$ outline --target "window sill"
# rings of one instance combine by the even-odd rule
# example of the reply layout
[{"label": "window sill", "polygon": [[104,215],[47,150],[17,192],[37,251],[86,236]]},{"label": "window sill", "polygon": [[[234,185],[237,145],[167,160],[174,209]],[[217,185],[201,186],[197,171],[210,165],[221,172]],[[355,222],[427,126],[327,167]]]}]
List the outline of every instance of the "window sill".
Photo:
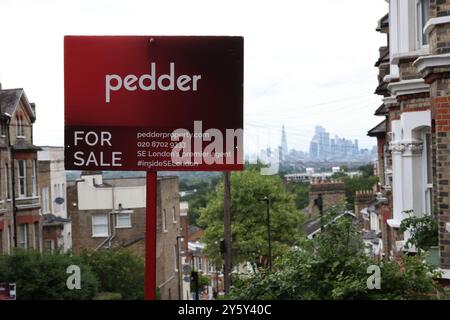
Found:
[{"label": "window sill", "polygon": [[133,227],[130,225],[126,226],[117,226],[114,228],[119,229],[128,229]]},{"label": "window sill", "polygon": [[105,238],[109,237],[109,235],[92,235],[92,238]]},{"label": "window sill", "polygon": [[34,196],[18,195],[20,196],[16,197],[16,200],[36,200],[41,198],[38,196]]}]

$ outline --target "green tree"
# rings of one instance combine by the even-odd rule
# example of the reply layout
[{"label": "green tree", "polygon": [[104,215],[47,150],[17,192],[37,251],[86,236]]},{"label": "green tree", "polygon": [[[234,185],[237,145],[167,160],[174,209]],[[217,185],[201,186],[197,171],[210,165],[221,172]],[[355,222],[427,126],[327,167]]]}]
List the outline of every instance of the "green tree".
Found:
[{"label": "green tree", "polygon": [[[260,256],[267,256],[268,250],[266,203],[261,200],[267,196],[270,200],[270,211],[272,246],[272,257],[281,256],[289,247],[298,243],[299,235],[299,225],[301,221],[301,213],[296,209],[294,196],[285,190],[281,178],[277,176],[264,176],[260,174],[259,166],[249,166],[244,171],[231,173],[231,183],[232,245],[234,263],[245,262],[251,262],[254,267],[260,267]],[[206,207],[200,210],[200,224],[206,227],[203,239],[207,245],[205,249],[208,256],[215,262],[218,267],[222,265],[222,258],[220,252],[220,241],[223,237],[223,182],[217,186],[217,192],[210,198]]]},{"label": "green tree", "polygon": [[144,262],[142,258],[134,254],[127,249],[119,248],[115,248],[108,250],[101,250],[92,252],[86,251],[82,253],[82,257],[85,263],[88,264],[93,271],[97,276],[99,280],[99,291],[104,292],[120,293],[122,298],[128,300],[144,298]]},{"label": "green tree", "polygon": [[421,217],[414,216],[414,212],[411,210],[404,212],[409,215],[409,216],[403,220],[400,225],[400,231],[404,232],[408,230],[410,232],[410,236],[405,246],[408,247],[411,245],[416,247],[417,249],[426,251],[430,249],[430,247],[437,246],[439,242],[438,235],[438,226],[437,217],[434,215],[424,215]]},{"label": "green tree", "polygon": [[[278,261],[274,272],[258,272],[247,278],[242,277],[235,282],[230,297],[241,299],[426,299],[433,298],[439,287],[433,278],[439,276],[433,269],[422,262],[422,257],[418,256],[413,257],[403,256],[394,261],[376,261],[364,253],[364,245],[358,228],[349,216],[339,216],[340,209],[326,213],[322,223],[323,227],[321,232],[314,240],[304,240],[298,248],[292,250]],[[380,268],[381,283],[379,289],[369,289],[367,284],[369,276],[368,271],[368,266],[376,266]]]},{"label": "green tree", "polygon": [[[10,255],[0,255],[0,282],[7,282],[16,283],[17,299],[24,300],[53,300],[72,299],[77,300],[88,299],[92,299],[98,291],[98,281],[91,269],[80,257],[57,253],[53,254],[44,254],[31,250],[23,250],[17,249]],[[67,279],[71,275],[66,273],[67,268],[72,265],[80,266],[81,280],[81,289],[69,290],[66,285]]]},{"label": "green tree", "polygon": [[214,192],[219,180],[219,177],[214,176],[208,179],[202,179],[198,177],[194,177],[189,179],[185,178],[180,182],[180,190],[185,191],[191,191],[192,193],[181,198],[181,201],[188,201],[189,207],[189,223],[193,225],[198,225],[198,219],[200,215],[200,209],[204,208],[207,204],[209,199]]},{"label": "green tree", "polygon": [[372,164],[368,164],[366,165],[361,166],[357,169],[361,172],[362,176],[367,177],[374,176],[374,165]]},{"label": "green tree", "polygon": [[295,202],[297,209],[301,210],[308,206],[309,202],[309,184],[305,183],[298,183],[294,182],[292,183],[287,183],[285,189],[289,192],[294,195]]}]

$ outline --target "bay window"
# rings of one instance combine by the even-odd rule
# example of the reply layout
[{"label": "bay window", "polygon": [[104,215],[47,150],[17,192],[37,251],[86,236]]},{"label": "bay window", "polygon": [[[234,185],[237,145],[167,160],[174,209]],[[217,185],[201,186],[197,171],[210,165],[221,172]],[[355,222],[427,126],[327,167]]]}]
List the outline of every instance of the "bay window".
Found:
[{"label": "bay window", "polygon": [[426,24],[430,17],[429,14],[430,0],[416,0],[416,14],[417,34],[417,38],[418,48],[420,48],[428,44],[428,35],[424,33],[424,28]]},{"label": "bay window", "polygon": [[26,160],[18,160],[17,177],[18,175],[18,187],[19,197],[26,197]]},{"label": "bay window", "polygon": [[36,160],[32,160],[32,195],[35,196],[37,195],[37,173],[36,164]]}]

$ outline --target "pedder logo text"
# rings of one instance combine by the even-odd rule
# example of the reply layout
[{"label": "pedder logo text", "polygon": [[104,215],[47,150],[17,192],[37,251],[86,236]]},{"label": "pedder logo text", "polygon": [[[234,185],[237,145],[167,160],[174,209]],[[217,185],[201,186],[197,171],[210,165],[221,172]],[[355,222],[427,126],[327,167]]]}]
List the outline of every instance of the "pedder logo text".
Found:
[{"label": "pedder logo text", "polygon": [[175,76],[175,63],[170,61],[170,69],[169,74],[165,74],[157,75],[157,67],[155,62],[152,62],[149,74],[136,75],[132,74],[127,75],[122,78],[120,75],[114,74],[105,75],[105,100],[108,104],[111,100],[111,92],[118,91],[123,88],[128,91],[134,91],[138,90],[147,91],[155,91],[158,89],[164,91],[173,91],[177,89],[181,91],[197,91],[198,87],[198,83],[201,78],[201,75],[189,75],[183,74]]}]

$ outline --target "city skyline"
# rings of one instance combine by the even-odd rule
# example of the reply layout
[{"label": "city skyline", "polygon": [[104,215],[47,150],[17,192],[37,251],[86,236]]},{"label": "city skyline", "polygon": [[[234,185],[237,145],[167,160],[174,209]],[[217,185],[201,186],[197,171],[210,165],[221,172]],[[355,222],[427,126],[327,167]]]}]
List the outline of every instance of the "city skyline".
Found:
[{"label": "city skyline", "polygon": [[348,139],[345,137],[341,137],[336,134],[333,135],[320,125],[315,125],[315,132],[310,139],[309,148],[303,149],[299,149],[294,147],[290,147],[289,142],[289,134],[286,130],[285,125],[282,125],[280,137],[278,145],[263,147],[253,152],[245,151],[245,156],[247,160],[253,160],[258,159],[264,161],[274,158],[274,153],[277,152],[281,161],[301,161],[305,160],[310,161],[345,161],[362,160],[370,158],[376,158],[376,145],[367,146],[361,146],[358,139]]}]

